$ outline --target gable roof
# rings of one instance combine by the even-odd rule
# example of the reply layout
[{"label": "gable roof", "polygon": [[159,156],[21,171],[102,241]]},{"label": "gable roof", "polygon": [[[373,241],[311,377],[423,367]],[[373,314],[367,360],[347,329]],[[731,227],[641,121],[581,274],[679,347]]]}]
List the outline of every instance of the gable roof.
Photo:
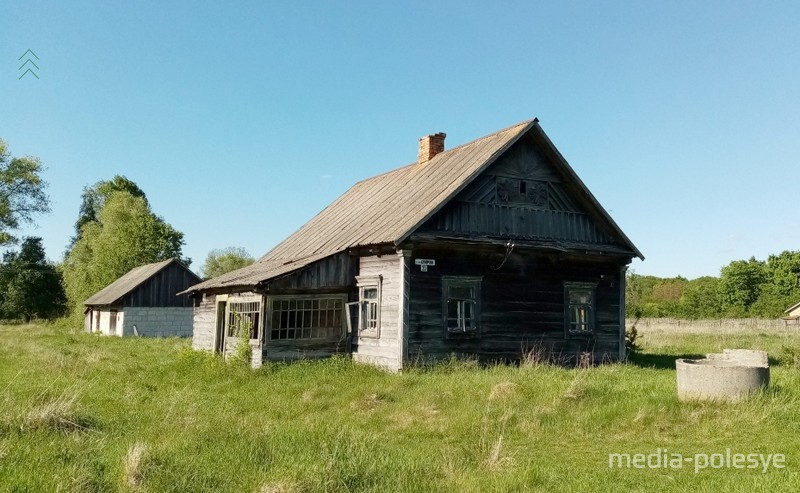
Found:
[{"label": "gable roof", "polygon": [[160,262],[140,266],[131,270],[101,290],[96,293],[84,302],[85,306],[107,305],[115,303],[159,272],[174,262],[181,266],[194,276],[200,282],[200,278],[193,273],[175,258],[171,258]]},{"label": "gable roof", "polygon": [[790,307],[783,312],[785,313],[789,313],[799,307],[800,307],[800,302],[798,302],[798,303]]},{"label": "gable roof", "polygon": [[618,234],[622,242],[637,256],[644,258],[591,194],[539,127],[537,118],[507,128],[440,153],[424,164],[412,163],[403,167],[359,182],[304,225],[252,265],[206,281],[191,287],[186,292],[215,288],[254,286],[260,282],[291,272],[323,258],[352,248],[383,244],[399,244],[403,241],[461,191],[522,136],[533,129],[545,137],[545,141],[555,152],[568,174],[587,195],[589,202],[594,205],[598,213]]}]

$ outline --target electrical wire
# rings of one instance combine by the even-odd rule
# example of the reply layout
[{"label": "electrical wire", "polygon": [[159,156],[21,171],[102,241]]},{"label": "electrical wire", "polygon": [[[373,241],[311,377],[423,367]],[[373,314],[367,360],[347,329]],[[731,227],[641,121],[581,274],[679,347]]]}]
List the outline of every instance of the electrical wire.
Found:
[{"label": "electrical wire", "polygon": [[513,250],[515,245],[513,241],[510,241],[506,243],[506,252],[504,257],[502,261],[499,266],[495,267],[490,267],[492,270],[497,271],[504,266],[504,265],[510,256]]}]

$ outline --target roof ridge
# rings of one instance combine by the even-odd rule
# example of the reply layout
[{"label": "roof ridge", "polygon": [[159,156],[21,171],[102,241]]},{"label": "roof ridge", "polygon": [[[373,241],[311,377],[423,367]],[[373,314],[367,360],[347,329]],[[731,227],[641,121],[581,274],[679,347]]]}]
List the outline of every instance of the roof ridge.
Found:
[{"label": "roof ridge", "polygon": [[[498,135],[511,130],[517,127],[528,125],[533,122],[538,122],[538,118],[533,118],[507,127],[487,135],[482,136],[465,143],[459,145],[436,154],[433,159],[439,156],[445,156],[449,153],[457,151],[480,142],[487,139],[495,137]],[[415,167],[419,162],[415,161],[410,163],[378,174],[358,181],[352,186],[354,186],[392,173]]]}]

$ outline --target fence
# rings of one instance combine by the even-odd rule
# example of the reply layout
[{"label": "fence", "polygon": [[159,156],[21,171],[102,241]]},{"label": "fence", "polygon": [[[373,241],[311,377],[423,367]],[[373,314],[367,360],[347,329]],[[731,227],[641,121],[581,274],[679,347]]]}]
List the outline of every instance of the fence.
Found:
[{"label": "fence", "polygon": [[753,318],[692,320],[668,318],[643,318],[636,321],[628,317],[626,324],[629,328],[635,323],[637,330],[644,332],[659,331],[698,333],[726,333],[760,331],[769,332],[800,331],[800,324],[796,321],[788,321],[780,319],[763,319]]}]

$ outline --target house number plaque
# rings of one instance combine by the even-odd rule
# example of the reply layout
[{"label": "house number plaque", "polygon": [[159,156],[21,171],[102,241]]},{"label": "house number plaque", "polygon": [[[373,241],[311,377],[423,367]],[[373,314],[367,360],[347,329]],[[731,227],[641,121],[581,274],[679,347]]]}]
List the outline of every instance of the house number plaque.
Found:
[{"label": "house number plaque", "polygon": [[429,266],[434,266],[435,264],[435,259],[431,259],[419,258],[415,260],[415,264],[420,266],[420,270],[423,272],[427,272]]}]

